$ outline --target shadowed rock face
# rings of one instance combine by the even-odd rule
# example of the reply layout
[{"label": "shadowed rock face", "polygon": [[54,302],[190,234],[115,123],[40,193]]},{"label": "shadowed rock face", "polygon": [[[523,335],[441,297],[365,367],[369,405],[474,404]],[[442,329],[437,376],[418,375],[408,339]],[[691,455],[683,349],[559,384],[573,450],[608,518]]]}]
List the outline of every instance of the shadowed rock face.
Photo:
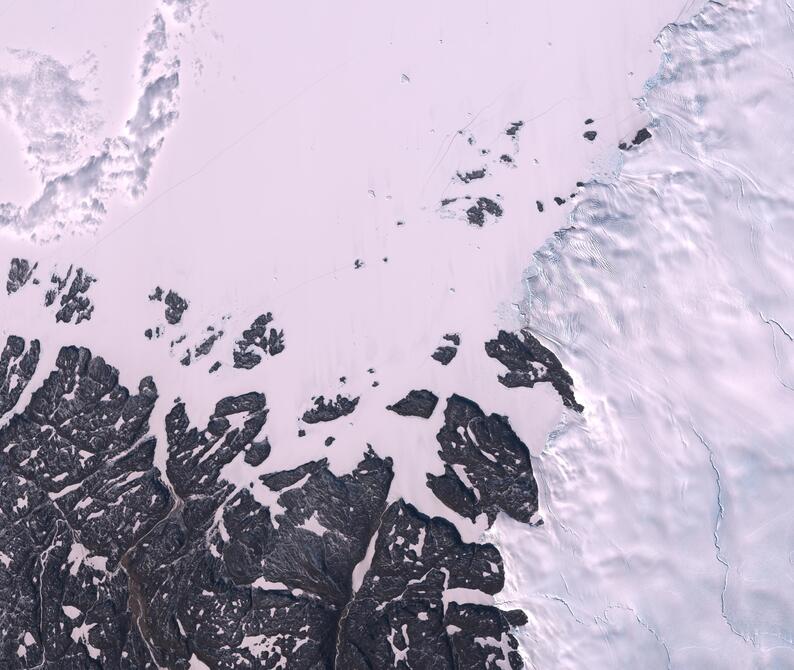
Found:
[{"label": "shadowed rock face", "polygon": [[[537,509],[537,487],[533,474],[529,451],[513,431],[506,417],[495,414],[486,415],[475,402],[454,394],[448,400],[444,414],[445,422],[437,437],[440,447],[439,455],[446,465],[443,476],[427,475],[427,485],[442,502],[459,514],[474,521],[481,514],[485,514],[490,526],[502,510],[516,520],[528,523]],[[463,472],[466,482],[459,476],[457,472]]]},{"label": "shadowed rock face", "polygon": [[438,401],[438,397],[429,390],[424,389],[422,390],[412,390],[403,398],[393,405],[387,406],[387,409],[396,413],[402,416],[414,416],[424,418],[429,418],[432,414]]},{"label": "shadowed rock face", "polygon": [[573,388],[573,380],[554,353],[545,347],[527,329],[523,329],[517,334],[500,330],[496,339],[485,342],[485,348],[487,355],[499,361],[508,369],[507,374],[498,376],[498,381],[508,388],[523,387],[532,387],[538,382],[550,382],[560,396],[565,406],[581,413],[584,408],[575,399]]},{"label": "shadowed rock face", "polygon": [[[256,467],[268,459],[271,445],[260,434],[266,425],[268,411],[263,393],[250,393],[222,398],[206,421],[194,426],[183,403],[176,402],[165,420],[167,486],[154,462],[156,439],[149,436],[149,421],[159,397],[153,379],[143,378],[134,393],[118,383],[118,371],[84,348],[63,347],[54,367],[20,411],[16,407],[37,369],[39,344],[11,336],[0,356],[0,406],[4,412],[18,411],[0,430],[0,656],[9,668],[188,668],[193,655],[211,668],[280,667],[307,669],[403,667],[482,668],[496,659],[521,668],[510,629],[525,622],[520,612],[503,612],[493,607],[443,602],[445,589],[463,587],[497,594],[504,582],[501,556],[493,545],[464,543],[448,520],[428,517],[401,500],[387,505],[393,465],[369,447],[354,470],[341,476],[330,471],[326,460],[310,461],[294,469],[263,474],[250,488],[235,486],[224,478],[224,468],[238,459]],[[277,507],[268,507],[256,497],[265,489],[277,496]],[[362,586],[354,592],[354,570],[362,565]],[[481,447],[488,439],[475,426],[474,433]]]}]

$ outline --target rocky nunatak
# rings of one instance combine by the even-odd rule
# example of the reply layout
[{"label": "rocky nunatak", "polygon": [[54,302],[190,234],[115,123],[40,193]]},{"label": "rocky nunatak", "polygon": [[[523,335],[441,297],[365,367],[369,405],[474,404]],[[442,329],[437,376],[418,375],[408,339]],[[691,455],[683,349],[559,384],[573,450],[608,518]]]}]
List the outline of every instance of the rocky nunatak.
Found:
[{"label": "rocky nunatak", "polygon": [[[522,612],[506,612],[490,606],[445,602],[445,590],[461,587],[497,594],[504,584],[503,561],[494,545],[464,543],[451,522],[426,516],[402,500],[387,504],[393,463],[368,446],[353,472],[335,475],[324,460],[311,461],[295,469],[262,475],[248,487],[232,485],[223,474],[239,460],[252,468],[266,463],[272,447],[261,434],[267,423],[267,399],[259,392],[220,399],[209,417],[195,424],[183,403],[176,400],[165,421],[167,482],[154,463],[156,443],[148,425],[159,399],[154,379],[142,378],[135,392],[120,385],[118,371],[85,348],[63,347],[52,370],[20,409],[16,407],[36,378],[39,344],[10,337],[0,357],[0,631],[0,657],[8,668],[172,668],[187,670],[195,658],[212,668],[444,668],[523,667],[511,629],[526,622]],[[257,499],[257,489],[277,495],[275,506]],[[510,501],[494,498],[487,509],[512,509]],[[360,585],[353,580],[357,565],[363,574]]]},{"label": "rocky nunatak", "polygon": [[501,329],[496,339],[486,342],[485,347],[487,355],[499,361],[508,369],[507,373],[498,377],[499,382],[508,388],[525,387],[532,388],[536,383],[549,382],[560,396],[565,406],[579,412],[583,411],[583,406],[577,402],[574,394],[572,377],[563,367],[556,355],[547,348],[527,329],[523,329],[518,333],[509,333]]},{"label": "rocky nunatak", "polygon": [[407,395],[392,405],[388,405],[386,409],[394,412],[402,416],[413,416],[427,419],[431,416],[438,402],[438,397],[432,392],[426,389],[410,390]]},{"label": "rocky nunatak", "polygon": [[[507,418],[496,414],[486,415],[476,403],[458,395],[452,395],[448,400],[444,414],[445,422],[436,438],[440,446],[439,455],[445,464],[443,476],[427,474],[427,485],[444,504],[462,516],[474,521],[483,513],[486,517],[489,525],[493,524],[499,512],[503,511],[516,520],[529,523],[537,508],[537,487],[533,474],[529,451],[512,429]],[[465,475],[465,483],[454,468],[459,468]]]},{"label": "rocky nunatak", "polygon": [[149,296],[149,301],[164,302],[165,306],[164,316],[167,322],[172,325],[179,324],[185,311],[189,308],[189,303],[186,299],[173,290],[164,291],[160,286],[156,286]]},{"label": "rocky nunatak", "polygon": [[32,276],[38,264],[36,263],[31,264],[29,260],[15,257],[11,260],[7,279],[6,288],[8,296],[15,293],[25,286]]},{"label": "rocky nunatak", "polygon": [[260,364],[265,355],[275,356],[281,353],[285,347],[284,331],[270,325],[273,321],[273,315],[268,312],[260,315],[254,320],[249,328],[243,331],[242,336],[236,341],[236,348],[233,354],[234,368],[250,369]]},{"label": "rocky nunatak", "polygon": [[46,308],[55,305],[57,309],[55,315],[56,321],[70,323],[74,320],[77,325],[85,320],[90,320],[94,310],[94,306],[87,294],[92,284],[96,282],[96,278],[87,272],[81,267],[75,268],[71,264],[66,273],[62,275],[57,272],[52,273],[50,279],[51,288],[46,291],[44,302]]}]

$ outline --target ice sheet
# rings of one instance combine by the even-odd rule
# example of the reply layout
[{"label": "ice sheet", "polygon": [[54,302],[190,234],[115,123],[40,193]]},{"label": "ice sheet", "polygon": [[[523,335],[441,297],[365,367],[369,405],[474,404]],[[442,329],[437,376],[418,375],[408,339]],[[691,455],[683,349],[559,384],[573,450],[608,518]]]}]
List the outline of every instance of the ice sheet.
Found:
[{"label": "ice sheet", "polygon": [[525,637],[526,653],[536,667],[794,668],[792,562],[794,459],[792,455],[791,369],[793,312],[791,188],[792,10],[785,2],[710,3],[693,21],[668,27],[658,39],[664,53],[659,73],[649,81],[644,105],[652,117],[653,140],[625,154],[613,179],[589,187],[590,197],[573,212],[572,228],[543,247],[526,279],[527,297],[522,309],[532,326],[561,344],[563,365],[572,370],[585,411],[583,420],[567,420],[553,433],[537,462],[547,523],[541,533],[519,534],[508,520],[500,519],[494,532],[509,559],[510,603],[525,605],[533,618]]}]

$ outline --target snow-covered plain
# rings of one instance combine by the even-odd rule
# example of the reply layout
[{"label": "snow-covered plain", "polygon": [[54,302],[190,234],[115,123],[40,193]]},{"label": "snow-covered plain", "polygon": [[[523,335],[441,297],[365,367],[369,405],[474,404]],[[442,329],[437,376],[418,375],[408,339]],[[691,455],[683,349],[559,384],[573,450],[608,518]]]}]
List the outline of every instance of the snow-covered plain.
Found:
[{"label": "snow-covered plain", "polygon": [[[348,472],[370,441],[384,455],[399,456],[394,492],[428,509],[436,505],[422,474],[440,470],[434,439],[438,424],[418,425],[381,411],[413,387],[433,388],[442,399],[454,391],[480,400],[485,409],[509,415],[520,436],[537,450],[560,413],[552,389],[506,390],[495,381],[501,366],[483,354],[482,345],[501,325],[521,325],[512,304],[521,298],[521,273],[542,241],[564,223],[564,211],[552,202],[553,195],[567,196],[589,172],[588,162],[645,124],[633,100],[659,59],[651,41],[662,26],[686,9],[679,0],[645,6],[614,0],[602,8],[586,3],[533,10],[518,3],[498,11],[473,3],[441,5],[427,16],[423,10],[387,11],[362,3],[288,10],[256,4],[241,11],[228,4],[172,3],[114,13],[95,7],[106,35],[85,36],[84,45],[100,54],[96,81],[73,86],[89,105],[107,108],[104,133],[133,147],[121,160],[122,173],[93,167],[108,156],[106,140],[87,146],[72,170],[88,179],[69,179],[52,207],[47,188],[27,202],[14,200],[3,246],[5,259],[20,255],[39,262],[43,286],[53,266],[82,265],[99,280],[91,289],[96,315],[78,326],[59,324],[40,305],[45,287],[28,286],[14,296],[0,296],[5,331],[49,341],[40,370],[48,370],[61,343],[84,344],[118,367],[127,386],[152,373],[164,398],[182,397],[191,416],[206,417],[221,396],[255,389],[265,391],[271,410],[266,431],[275,448],[267,468],[293,467],[311,458],[328,456],[335,471]],[[225,365],[209,378],[207,370],[213,360],[230,361],[235,338],[262,311],[271,311],[288,344],[283,354],[248,372]],[[299,442],[297,421],[314,395],[363,394],[351,422],[333,427],[334,449],[323,447],[329,432],[313,431]],[[44,27],[22,12],[18,18],[30,46],[62,49],[66,63],[84,58],[67,32],[78,19],[52,5],[57,40],[44,39]],[[466,194],[500,196],[506,215],[480,229],[439,207],[442,199]],[[147,341],[144,329],[164,324],[160,307],[145,298],[157,284],[180,291],[191,303],[179,328],[167,327],[161,340]],[[166,344],[186,332],[185,345],[196,344],[207,325],[222,325],[226,334],[206,360],[185,368]],[[151,108],[162,123],[132,124],[158,76],[169,77],[178,66],[179,79],[172,96]],[[129,136],[150,125],[158,132],[151,174],[133,169],[144,160]],[[429,358],[447,332],[462,332],[459,358],[445,368]],[[487,166],[486,179],[465,186],[454,174]],[[594,144],[581,138],[588,116],[600,135]],[[13,45],[20,29],[6,23],[2,40]],[[98,195],[105,211],[74,206]],[[515,140],[504,133],[510,122],[526,122]],[[611,17],[597,33],[588,29],[601,17]],[[34,217],[44,197],[47,221]],[[158,53],[158,71],[142,72]],[[506,152],[515,158],[509,167],[498,160]],[[165,43],[151,38],[164,25]],[[187,18],[175,10],[193,7]]]},{"label": "snow-covered plain", "polygon": [[[782,0],[711,3],[689,23],[698,3],[677,1],[486,5],[471,2],[392,8],[363,3],[277,5],[182,2],[90,3],[78,15],[53,2],[0,9],[0,43],[10,48],[0,63],[2,172],[0,176],[1,268],[15,255],[37,261],[40,283],[0,297],[1,333],[42,339],[42,360],[30,391],[51,368],[61,344],[83,344],[118,368],[127,387],[152,374],[163,399],[151,419],[158,438],[172,398],[182,398],[193,420],[204,421],[220,397],[253,390],[265,392],[270,412],[265,429],[274,453],[258,468],[236,460],[223,474],[270,506],[276,501],[255,477],[326,456],[338,475],[352,470],[369,442],[380,455],[394,457],[396,477],[390,495],[451,519],[470,542],[484,531],[440,504],[425,484],[425,474],[442,472],[435,438],[445,397],[458,392],[509,418],[535,458],[544,526],[529,529],[502,517],[486,536],[504,551],[509,587],[496,598],[528,611],[523,653],[530,668],[794,667],[792,636],[789,404],[794,381],[794,318],[789,302],[791,142],[789,138],[791,11]],[[501,326],[513,330],[527,324],[544,337],[574,377],[584,416],[565,412],[550,385],[508,390],[495,380],[502,367],[482,351]],[[75,263],[99,279],[89,292],[96,309],[90,321],[59,325],[43,302],[51,271]],[[235,340],[257,315],[269,311],[285,334],[286,350],[250,371],[230,367]],[[317,394],[362,396],[353,415],[309,427],[297,421]],[[430,420],[405,419],[383,409],[414,388],[430,388],[443,400]],[[505,213],[477,228],[441,200],[465,195],[494,197]],[[191,302],[180,325],[166,324],[161,304],[146,299],[156,285],[176,290]],[[210,354],[183,367],[179,359],[206,336],[208,325],[225,332]],[[458,356],[446,367],[429,358],[445,333],[461,333]],[[616,146],[650,121],[654,139],[627,153]],[[486,177],[465,184],[454,175],[482,168]],[[143,331],[160,326],[163,336],[147,340]],[[504,132],[516,120],[524,124],[513,138]],[[581,136],[590,127],[599,133],[593,143]]]}]

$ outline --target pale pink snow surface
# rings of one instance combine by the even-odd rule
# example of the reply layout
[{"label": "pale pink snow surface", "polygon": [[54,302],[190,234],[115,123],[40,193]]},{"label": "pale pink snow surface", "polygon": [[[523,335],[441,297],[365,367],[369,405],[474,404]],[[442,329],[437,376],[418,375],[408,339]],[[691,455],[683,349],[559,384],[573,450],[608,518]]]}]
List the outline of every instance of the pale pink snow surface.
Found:
[{"label": "pale pink snow surface", "polygon": [[[442,472],[435,439],[445,398],[455,391],[479,402],[485,411],[505,414],[533,454],[544,526],[531,528],[501,518],[485,536],[503,549],[509,586],[496,598],[527,610],[531,622],[520,634],[529,668],[793,668],[792,521],[791,393],[794,388],[791,206],[792,10],[781,0],[710,3],[688,23],[696,4],[682,0],[488,4],[443,2],[434,5],[205,3],[106,3],[96,0],[71,13],[54,1],[0,9],[0,35],[7,50],[0,61],[2,269],[14,255],[38,261],[41,284],[0,299],[1,331],[43,340],[43,357],[30,390],[49,372],[61,344],[85,345],[120,369],[123,385],[153,374],[163,399],[151,420],[158,436],[171,399],[180,396],[198,420],[223,396],[257,389],[267,395],[272,456],[258,469],[236,461],[224,473],[242,487],[261,474],[326,456],[337,474],[351,470],[368,443],[396,460],[392,498],[404,497],[425,512],[450,517],[468,541],[482,538],[484,527],[453,515],[425,486],[425,472]],[[584,416],[565,413],[551,387],[507,390],[495,381],[502,367],[483,353],[484,340],[527,324],[542,335],[574,377]],[[58,324],[42,304],[49,272],[79,263],[100,280],[89,290],[97,311],[81,325]],[[267,310],[287,337],[286,351],[248,372],[230,368],[235,336]],[[314,395],[362,395],[355,413],[297,438],[298,420]],[[439,202],[466,194],[497,198],[506,214],[478,229]],[[430,388],[442,399],[430,421],[404,419],[383,409],[413,388]],[[181,324],[166,325],[160,305],[145,298],[156,285],[176,289],[191,302]],[[183,349],[198,343],[209,324],[226,331],[209,356],[186,368],[178,363]],[[429,358],[445,332],[461,332],[459,356],[445,368]],[[654,138],[637,149],[621,153],[615,146],[650,122]],[[484,167],[486,178],[464,185],[454,175]],[[503,130],[518,119],[525,123],[514,141]],[[165,335],[149,342],[142,332],[159,324]],[[551,199],[578,191],[577,199],[558,207]],[[266,488],[255,484],[260,501],[274,503]],[[595,143],[582,138],[586,127],[599,131]],[[206,370],[216,358],[225,364],[210,376]],[[184,333],[184,348],[167,346]]]}]

